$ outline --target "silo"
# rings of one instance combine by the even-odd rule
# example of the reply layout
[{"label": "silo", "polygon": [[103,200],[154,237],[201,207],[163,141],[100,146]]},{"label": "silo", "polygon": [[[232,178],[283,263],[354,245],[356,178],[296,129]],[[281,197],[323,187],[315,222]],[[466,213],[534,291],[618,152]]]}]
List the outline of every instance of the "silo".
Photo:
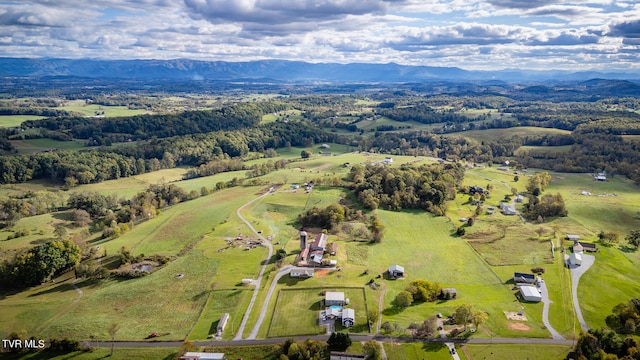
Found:
[{"label": "silo", "polygon": [[308,236],[307,232],[303,230],[303,231],[300,232],[300,249],[301,251],[305,249],[307,245]]}]

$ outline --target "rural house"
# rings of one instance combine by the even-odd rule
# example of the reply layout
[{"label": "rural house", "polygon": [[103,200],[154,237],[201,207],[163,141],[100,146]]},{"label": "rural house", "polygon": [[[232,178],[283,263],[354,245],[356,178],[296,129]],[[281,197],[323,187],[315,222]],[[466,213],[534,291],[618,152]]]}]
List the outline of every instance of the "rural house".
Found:
[{"label": "rural house", "polygon": [[596,252],[597,250],[597,245],[593,243],[579,242],[579,243],[583,248],[584,251],[589,252]]},{"label": "rural house", "polygon": [[328,306],[342,306],[346,304],[345,300],[345,296],[344,292],[331,292],[329,291],[325,293],[325,305]]},{"label": "rural house", "polygon": [[582,255],[583,254],[574,252],[575,253],[571,253],[569,257],[569,264],[575,266],[580,266],[582,263]]},{"label": "rural house", "polygon": [[526,286],[519,286],[520,292],[524,301],[537,302],[538,302],[542,301],[542,297],[540,293],[540,290],[535,286],[526,285]]},{"label": "rural house", "polygon": [[514,282],[519,283],[535,283],[536,281],[536,276],[533,274],[515,272],[513,278]]},{"label": "rural house", "polygon": [[345,327],[350,327],[354,326],[355,322],[355,313],[354,309],[348,308],[344,308],[342,311],[342,325]]},{"label": "rural house", "polygon": [[366,359],[366,356],[362,354],[357,354],[341,352],[331,352],[330,355],[330,360],[361,360]]},{"label": "rural house", "polygon": [[178,359],[183,360],[225,360],[224,353],[218,353],[196,352],[186,352],[186,353]]},{"label": "rural house", "polygon": [[291,269],[289,273],[290,277],[299,278],[309,278],[314,276],[314,269],[312,268],[299,267],[295,267]]},{"label": "rural house", "polygon": [[391,265],[388,270],[389,276],[392,279],[403,278],[405,273],[405,268],[399,265]]}]

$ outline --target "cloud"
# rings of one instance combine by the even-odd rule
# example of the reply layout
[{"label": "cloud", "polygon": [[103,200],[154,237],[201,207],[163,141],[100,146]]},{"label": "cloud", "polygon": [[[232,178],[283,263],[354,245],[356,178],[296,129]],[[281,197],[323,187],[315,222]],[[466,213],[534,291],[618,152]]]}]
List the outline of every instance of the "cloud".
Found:
[{"label": "cloud", "polygon": [[627,21],[617,23],[610,25],[609,31],[607,35],[612,36],[617,36],[627,38],[631,38],[640,39],[640,18],[635,20]]}]

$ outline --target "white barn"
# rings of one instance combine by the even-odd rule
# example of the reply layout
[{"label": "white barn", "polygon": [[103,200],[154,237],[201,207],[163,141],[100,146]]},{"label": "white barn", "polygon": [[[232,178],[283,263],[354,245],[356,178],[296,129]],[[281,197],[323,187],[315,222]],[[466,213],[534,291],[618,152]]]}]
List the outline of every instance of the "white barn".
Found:
[{"label": "white barn", "polygon": [[580,266],[582,263],[582,255],[581,253],[573,252],[575,253],[571,253],[569,257],[569,262],[571,265]]},{"label": "white barn", "polygon": [[523,298],[523,300],[533,302],[538,302],[542,301],[542,297],[539,290],[536,286],[520,286],[520,292]]}]

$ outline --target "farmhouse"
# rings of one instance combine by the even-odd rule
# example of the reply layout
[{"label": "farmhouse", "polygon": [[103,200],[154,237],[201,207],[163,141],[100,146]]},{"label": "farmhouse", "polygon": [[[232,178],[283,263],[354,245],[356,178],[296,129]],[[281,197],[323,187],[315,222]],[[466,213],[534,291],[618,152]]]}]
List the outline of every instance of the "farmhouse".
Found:
[{"label": "farmhouse", "polygon": [[224,313],[221,317],[220,321],[219,321],[216,329],[217,331],[217,335],[220,336],[221,336],[228,322],[230,317],[228,313]]},{"label": "farmhouse", "polygon": [[536,281],[536,276],[533,274],[515,272],[513,278],[514,282],[519,283],[535,283]]},{"label": "farmhouse", "polygon": [[573,253],[583,253],[584,249],[582,245],[578,242],[576,242],[573,246]]},{"label": "farmhouse", "polygon": [[290,277],[299,278],[309,278],[314,276],[314,269],[312,268],[299,267],[295,267],[291,269],[289,273]]},{"label": "farmhouse", "polygon": [[183,360],[225,360],[224,353],[217,353],[195,352],[186,352],[186,353],[178,359]]},{"label": "farmhouse", "polygon": [[342,310],[342,325],[345,327],[350,327],[354,326],[355,322],[355,313],[354,309],[348,308],[346,308]]},{"label": "farmhouse", "polygon": [[345,300],[345,296],[344,292],[329,292],[329,291],[325,293],[325,306],[342,306],[346,304]]},{"label": "farmhouse", "polygon": [[582,255],[583,254],[574,252],[575,253],[571,253],[569,257],[569,261],[570,265],[579,266],[582,264]]},{"label": "farmhouse", "polygon": [[533,302],[538,302],[542,301],[542,297],[539,290],[536,286],[520,286],[520,292],[523,298],[523,300]]},{"label": "farmhouse", "polygon": [[393,265],[388,268],[389,277],[393,279],[402,278],[404,277],[405,271],[404,267],[403,267],[399,265]]}]

